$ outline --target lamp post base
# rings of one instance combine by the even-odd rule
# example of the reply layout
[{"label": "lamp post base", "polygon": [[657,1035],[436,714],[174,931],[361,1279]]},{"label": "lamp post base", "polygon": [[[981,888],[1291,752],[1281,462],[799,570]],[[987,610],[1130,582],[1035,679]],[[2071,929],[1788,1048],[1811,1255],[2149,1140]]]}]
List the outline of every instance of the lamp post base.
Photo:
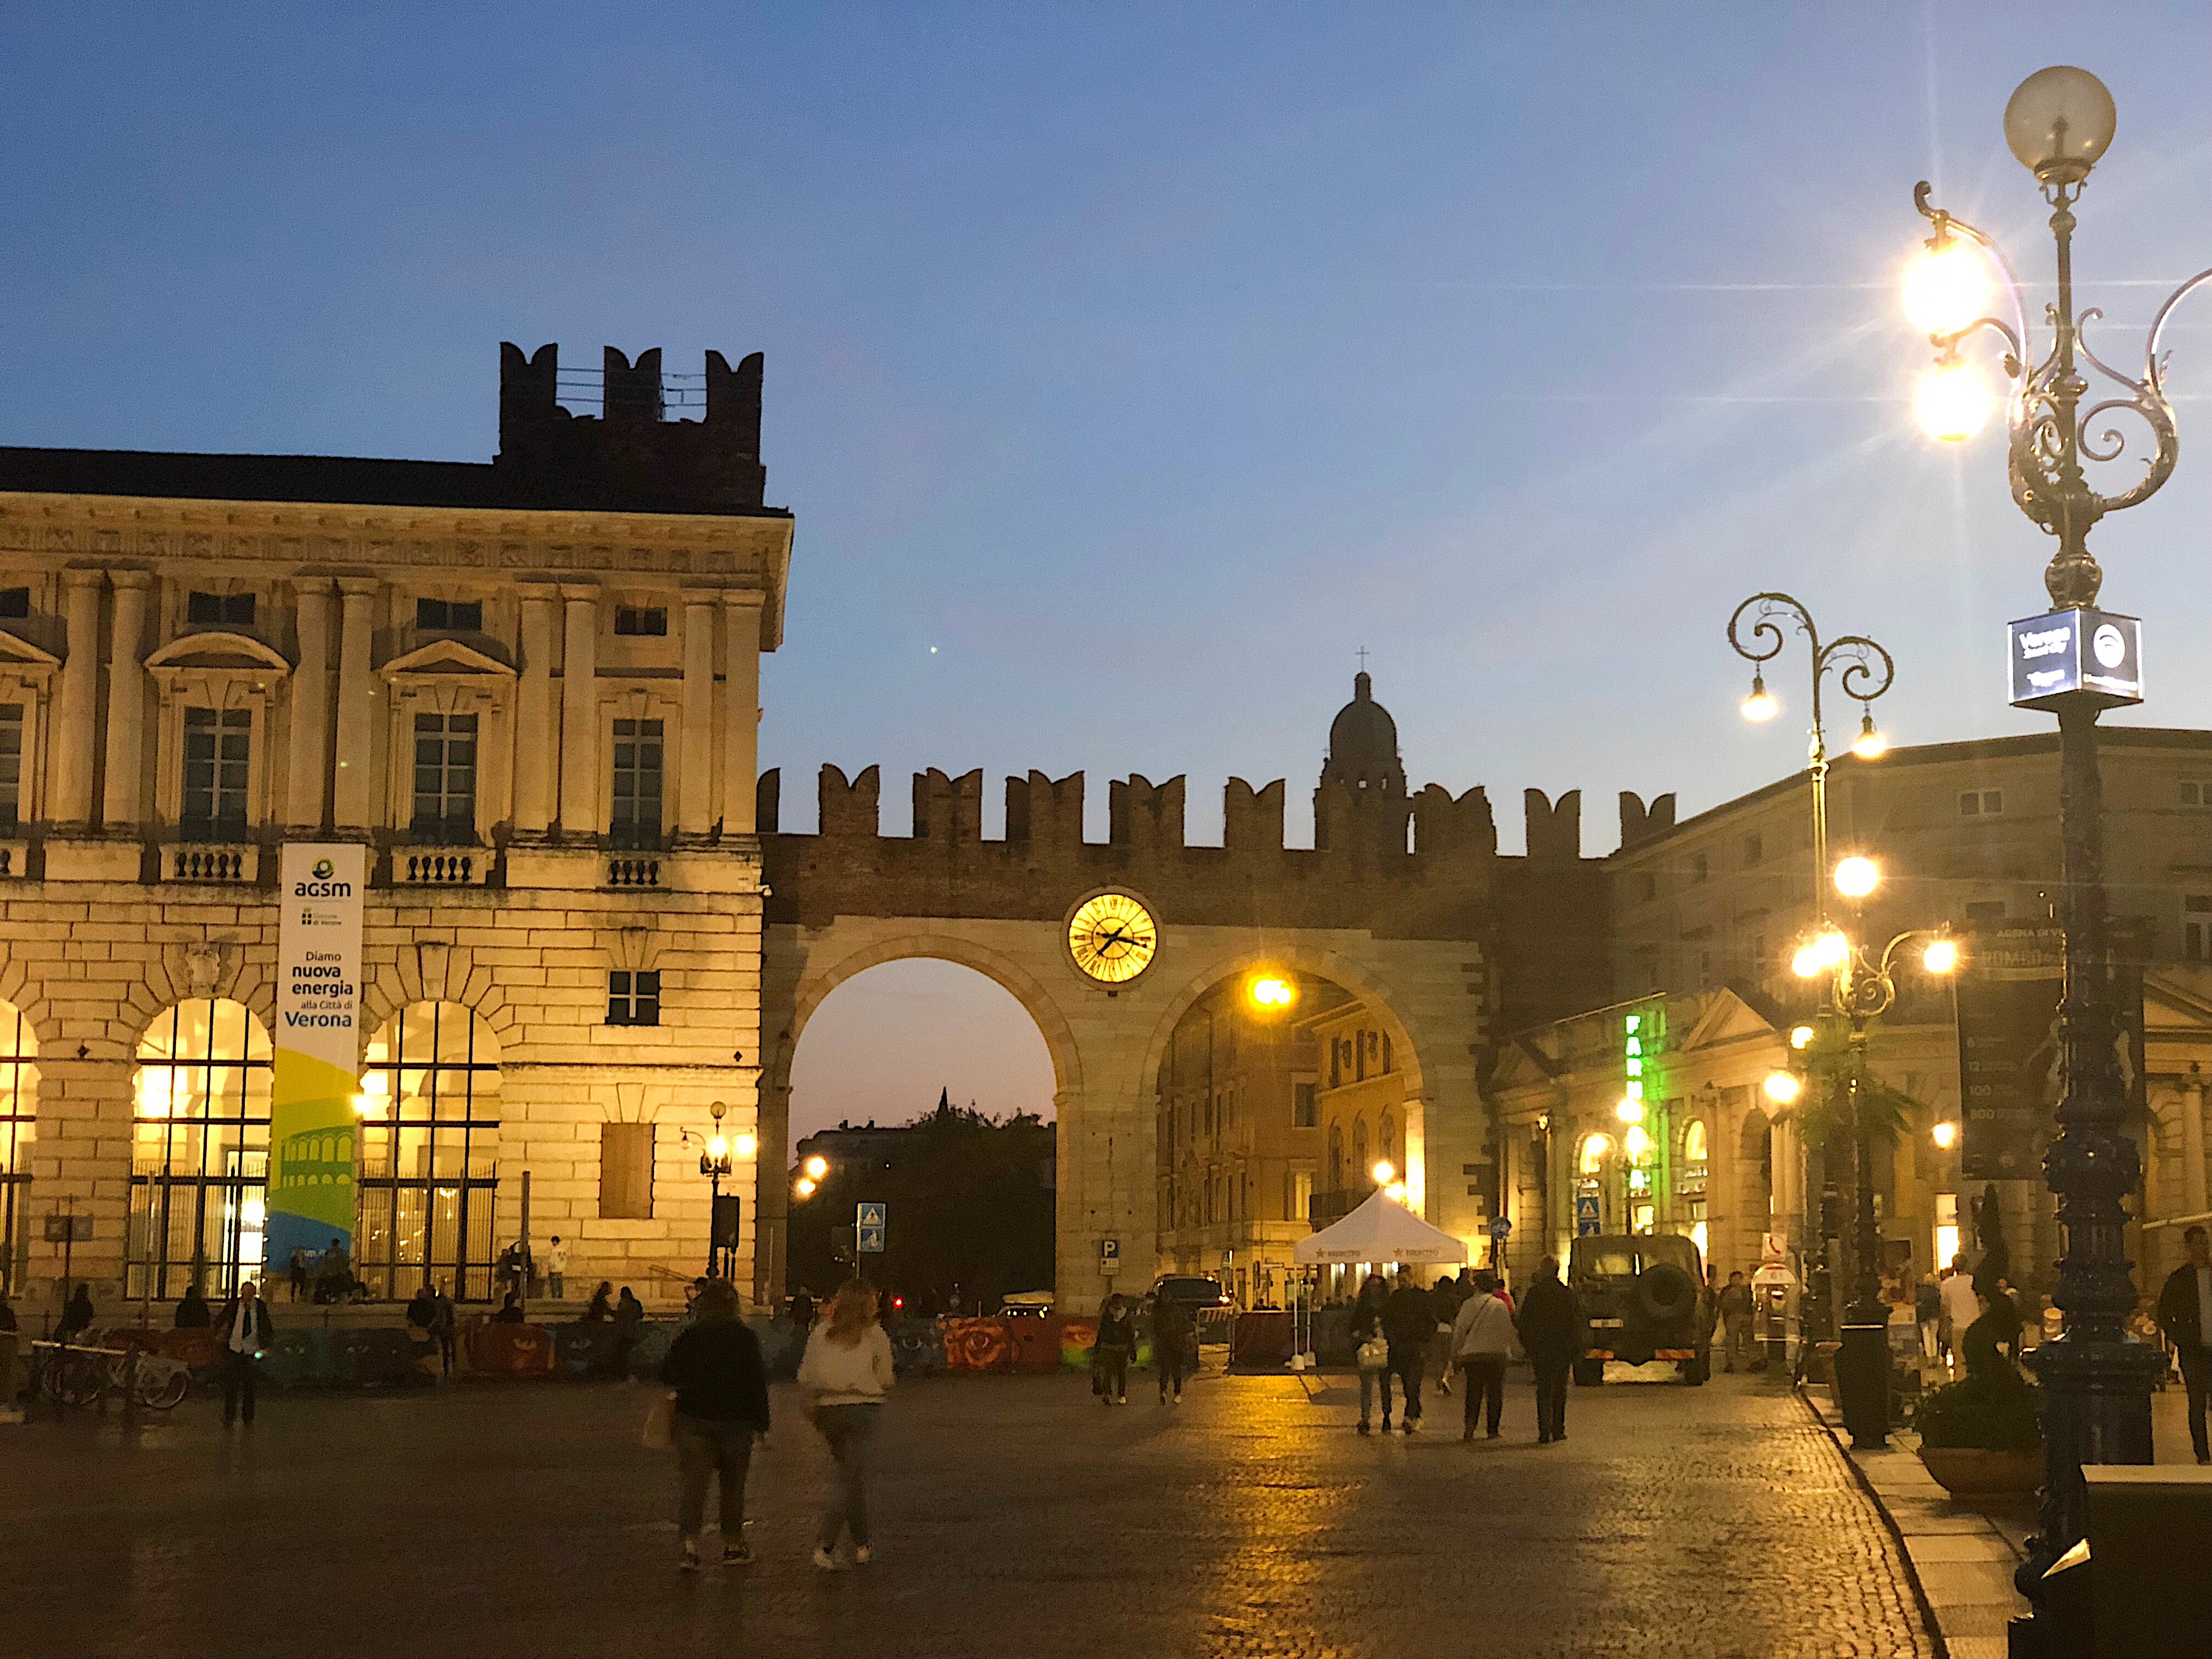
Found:
[{"label": "lamp post base", "polygon": [[2027,1558],[2014,1575],[2015,1587],[2041,1610],[2042,1577],[2060,1556],[2087,1535],[2087,1498],[2083,1464],[2148,1464],[2154,1462],[2151,1395],[2167,1363],[2160,1347],[2136,1340],[2081,1342],[2071,1333],[2032,1350],[2024,1358],[2041,1383],[2045,1470],[2037,1534],[2027,1542]]},{"label": "lamp post base", "polygon": [[1886,1446],[1890,1419],[1889,1363],[1886,1324],[1852,1322],[1845,1323],[1835,1365],[1838,1400],[1845,1429],[1850,1434],[1854,1450],[1878,1449]]}]

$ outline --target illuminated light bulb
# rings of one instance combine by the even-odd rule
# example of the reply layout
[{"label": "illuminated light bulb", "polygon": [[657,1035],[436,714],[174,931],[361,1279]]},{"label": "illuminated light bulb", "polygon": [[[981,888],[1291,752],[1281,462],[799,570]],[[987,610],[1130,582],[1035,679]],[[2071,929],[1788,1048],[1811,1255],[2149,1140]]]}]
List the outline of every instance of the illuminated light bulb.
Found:
[{"label": "illuminated light bulb", "polygon": [[1755,672],[1752,690],[1741,705],[1741,713],[1747,720],[1761,722],[1772,719],[1779,711],[1779,703],[1765,687],[1762,675]]},{"label": "illuminated light bulb", "polygon": [[1802,1092],[1802,1081],[1796,1073],[1784,1071],[1777,1071],[1770,1073],[1765,1080],[1764,1090],[1768,1098],[1778,1104],[1788,1104],[1795,1101]]},{"label": "illuminated light bulb", "polygon": [[1814,945],[1808,945],[1796,951],[1791,959],[1792,970],[1796,976],[1805,979],[1814,978],[1820,972],[1821,963]]},{"label": "illuminated light bulb", "polygon": [[1821,968],[1833,968],[1840,965],[1846,960],[1849,951],[1848,943],[1841,933],[1832,930],[1815,939],[1812,946],[1817,965]]},{"label": "illuminated light bulb", "polygon": [[750,1160],[757,1154],[757,1137],[751,1132],[742,1132],[736,1137],[735,1148],[738,1155],[741,1159]]},{"label": "illuminated light bulb", "polygon": [[1886,738],[1874,724],[1869,711],[1863,714],[1861,731],[1850,745],[1852,753],[1862,760],[1871,761],[1881,758],[1887,751],[1888,744]]},{"label": "illuminated light bulb", "polygon": [[708,1156],[715,1161],[720,1161],[727,1157],[729,1148],[727,1139],[718,1133],[708,1140],[707,1149]]},{"label": "illuminated light bulb", "polygon": [[1959,1125],[1952,1121],[1939,1121],[1932,1126],[1931,1134],[1934,1143],[1939,1150],[1948,1151],[1954,1146],[1958,1139]]},{"label": "illuminated light bulb", "polygon": [[1282,978],[1270,975],[1255,980],[1249,988],[1250,1000],[1255,1006],[1264,1008],[1288,1008],[1296,1000],[1296,993],[1291,983]]},{"label": "illuminated light bulb", "polygon": [[1401,1204],[1407,1203],[1408,1189],[1404,1182],[1399,1182],[1392,1184],[1386,1188],[1386,1195],[1394,1201]]},{"label": "illuminated light bulb", "polygon": [[1795,1050],[1802,1051],[1809,1046],[1815,1035],[1814,1029],[1809,1024],[1799,1024],[1792,1029],[1789,1035],[1790,1046]]},{"label": "illuminated light bulb", "polygon": [[1636,1124],[1644,1121],[1644,1108],[1643,1102],[1631,1098],[1625,1098],[1616,1105],[1615,1114],[1618,1119],[1625,1124]]},{"label": "illuminated light bulb", "polygon": [[1395,1168],[1389,1159],[1378,1160],[1372,1167],[1371,1173],[1376,1186],[1387,1188],[1395,1181],[1396,1175]]},{"label": "illuminated light bulb", "polygon": [[817,1189],[817,1183],[812,1180],[802,1176],[794,1185],[794,1192],[801,1199],[810,1198]]},{"label": "illuminated light bulb", "polygon": [[1646,1131],[1639,1124],[1632,1126],[1624,1136],[1623,1144],[1632,1159],[1641,1158],[1650,1149],[1651,1142]]},{"label": "illuminated light bulb", "polygon": [[827,1175],[829,1168],[828,1160],[818,1155],[808,1157],[803,1166],[805,1176],[811,1180],[817,1182]]},{"label": "illuminated light bulb", "polygon": [[1960,963],[1960,951],[1955,942],[1948,939],[1938,939],[1929,944],[1923,954],[1923,962],[1928,972],[1938,975],[1946,975],[1956,970]]},{"label": "illuminated light bulb", "polygon": [[1855,899],[1863,898],[1871,894],[1880,884],[1881,874],[1879,865],[1873,860],[1861,855],[1854,855],[1843,860],[1835,866],[1832,881],[1838,891],[1844,896]]},{"label": "illuminated light bulb", "polygon": [[1928,435],[1943,442],[1962,442],[1976,435],[1987,422],[1995,407],[1995,398],[1984,374],[1971,363],[1953,357],[1939,362],[1924,374],[1914,390],[1913,403],[1916,419]]},{"label": "illuminated light bulb", "polygon": [[378,1109],[378,1103],[366,1092],[353,1096],[351,1103],[352,1109],[357,1116],[367,1118]]},{"label": "illuminated light bulb", "polygon": [[1948,238],[1936,246],[1924,250],[1908,264],[1901,295],[1905,314],[1916,329],[1932,337],[1953,337],[1987,314],[1992,287],[1989,265],[1978,250],[1963,239]]}]

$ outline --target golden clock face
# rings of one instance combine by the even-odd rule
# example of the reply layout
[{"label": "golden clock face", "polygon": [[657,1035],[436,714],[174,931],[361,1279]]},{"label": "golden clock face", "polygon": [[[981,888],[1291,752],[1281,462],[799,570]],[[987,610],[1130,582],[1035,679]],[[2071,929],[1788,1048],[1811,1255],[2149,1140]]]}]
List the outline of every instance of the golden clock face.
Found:
[{"label": "golden clock face", "polygon": [[1069,919],[1067,941],[1073,961],[1085,975],[1104,985],[1119,986],[1136,978],[1151,964],[1158,949],[1158,932],[1154,919],[1140,902],[1127,894],[1106,891],[1080,903]]}]

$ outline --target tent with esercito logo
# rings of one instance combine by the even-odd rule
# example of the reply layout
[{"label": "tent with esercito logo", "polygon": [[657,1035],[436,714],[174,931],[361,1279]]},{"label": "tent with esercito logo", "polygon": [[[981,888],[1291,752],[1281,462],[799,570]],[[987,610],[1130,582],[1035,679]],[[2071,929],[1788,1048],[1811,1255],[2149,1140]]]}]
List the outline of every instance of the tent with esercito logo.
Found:
[{"label": "tent with esercito logo", "polygon": [[1297,1265],[1376,1262],[1427,1265],[1467,1262],[1467,1251],[1462,1241],[1422,1220],[1379,1189],[1371,1197],[1334,1224],[1295,1243],[1293,1255]]}]

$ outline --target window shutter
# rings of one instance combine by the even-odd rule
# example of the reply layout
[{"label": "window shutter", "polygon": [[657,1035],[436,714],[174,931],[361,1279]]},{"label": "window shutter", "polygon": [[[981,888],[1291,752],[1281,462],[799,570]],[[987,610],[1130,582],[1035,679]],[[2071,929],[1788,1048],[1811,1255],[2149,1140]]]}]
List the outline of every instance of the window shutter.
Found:
[{"label": "window shutter", "polygon": [[653,1124],[647,1122],[605,1122],[601,1125],[599,1212],[601,1219],[650,1219],[653,1216]]}]

